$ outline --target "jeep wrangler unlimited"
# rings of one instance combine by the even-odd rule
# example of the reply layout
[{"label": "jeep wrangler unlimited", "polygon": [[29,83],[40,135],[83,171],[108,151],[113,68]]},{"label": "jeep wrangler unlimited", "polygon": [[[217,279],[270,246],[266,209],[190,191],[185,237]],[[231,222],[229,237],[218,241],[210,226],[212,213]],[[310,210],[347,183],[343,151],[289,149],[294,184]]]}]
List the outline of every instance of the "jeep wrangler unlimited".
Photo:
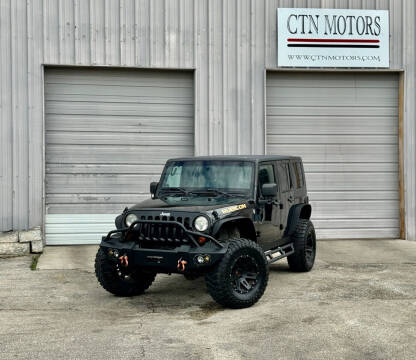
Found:
[{"label": "jeep wrangler unlimited", "polygon": [[159,182],[150,184],[151,198],[124,210],[115,220],[116,230],[111,231],[103,238],[95,260],[95,273],[102,287],[111,293],[120,296],[130,296],[142,294],[153,282],[157,273],[181,273],[189,280],[204,275],[209,293],[218,303],[231,308],[244,308],[255,304],[264,293],[268,280],[268,265],[286,256],[291,270],[299,272],[309,271],[313,267],[316,251],[316,239],[313,225],[310,220],[311,208],[308,199],[302,162],[300,157],[278,156],[212,156],[172,159],[167,161]]}]

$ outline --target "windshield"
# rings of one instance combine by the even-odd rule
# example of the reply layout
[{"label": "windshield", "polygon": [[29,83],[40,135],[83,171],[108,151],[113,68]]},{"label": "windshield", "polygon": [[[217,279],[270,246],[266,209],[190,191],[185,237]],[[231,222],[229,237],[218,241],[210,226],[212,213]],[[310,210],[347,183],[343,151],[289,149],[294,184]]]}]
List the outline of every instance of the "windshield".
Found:
[{"label": "windshield", "polygon": [[239,194],[245,196],[251,194],[253,179],[254,163],[246,161],[222,161],[218,160],[204,161],[195,161],[176,161],[168,163],[163,174],[159,188],[159,192],[176,192],[185,195],[196,195],[199,193],[214,196],[225,196],[235,194]]}]

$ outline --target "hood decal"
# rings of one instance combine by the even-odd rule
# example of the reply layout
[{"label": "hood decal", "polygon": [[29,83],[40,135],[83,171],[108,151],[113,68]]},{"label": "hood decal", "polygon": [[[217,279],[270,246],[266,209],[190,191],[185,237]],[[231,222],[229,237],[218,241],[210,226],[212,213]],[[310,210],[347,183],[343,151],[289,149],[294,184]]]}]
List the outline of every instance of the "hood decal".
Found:
[{"label": "hood decal", "polygon": [[238,204],[240,205],[235,205],[227,207],[221,208],[216,211],[223,215],[228,214],[235,211],[240,210],[247,208],[247,205],[245,204]]}]

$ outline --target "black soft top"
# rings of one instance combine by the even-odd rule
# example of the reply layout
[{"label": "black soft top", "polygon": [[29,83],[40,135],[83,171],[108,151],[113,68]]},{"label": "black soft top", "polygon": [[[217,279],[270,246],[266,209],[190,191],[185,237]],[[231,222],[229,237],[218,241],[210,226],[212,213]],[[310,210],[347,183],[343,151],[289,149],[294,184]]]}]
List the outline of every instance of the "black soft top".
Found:
[{"label": "black soft top", "polygon": [[206,161],[215,160],[230,161],[234,160],[245,161],[258,162],[267,161],[286,160],[290,160],[301,161],[301,158],[296,156],[278,155],[217,155],[213,156],[199,156],[191,157],[173,158],[168,160],[168,162],[173,161],[192,161],[197,160]]}]

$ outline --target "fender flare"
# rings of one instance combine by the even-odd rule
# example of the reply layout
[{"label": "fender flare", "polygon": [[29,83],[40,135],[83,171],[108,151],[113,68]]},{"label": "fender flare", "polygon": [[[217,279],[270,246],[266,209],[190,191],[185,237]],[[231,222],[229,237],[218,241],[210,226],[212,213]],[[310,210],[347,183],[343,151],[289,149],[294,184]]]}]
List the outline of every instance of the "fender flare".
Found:
[{"label": "fender flare", "polygon": [[116,229],[121,229],[123,226],[123,214],[119,215],[115,218],[115,223]]},{"label": "fender flare", "polygon": [[250,218],[242,216],[236,216],[232,217],[229,217],[218,221],[214,224],[212,232],[212,236],[216,238],[222,227],[227,224],[231,222],[240,222],[244,221],[246,225],[245,231],[243,237],[256,241],[256,231],[253,223]]},{"label": "fender flare", "polygon": [[292,206],[289,211],[286,230],[285,232],[285,236],[290,236],[295,232],[298,221],[300,218],[309,220],[311,216],[312,208],[310,204],[299,204]]}]

